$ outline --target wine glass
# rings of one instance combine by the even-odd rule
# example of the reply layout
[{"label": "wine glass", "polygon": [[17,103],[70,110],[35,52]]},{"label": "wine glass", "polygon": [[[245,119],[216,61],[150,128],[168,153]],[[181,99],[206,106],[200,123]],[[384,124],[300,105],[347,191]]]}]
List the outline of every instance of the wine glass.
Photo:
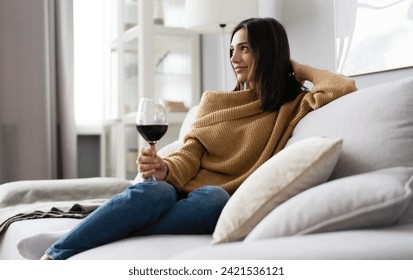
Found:
[{"label": "wine glass", "polygon": [[[155,144],[162,138],[167,131],[168,125],[166,110],[162,103],[162,102],[153,99],[147,98],[141,98],[139,104],[137,112],[136,121],[136,127],[140,135],[148,142],[151,147],[155,148]],[[149,180],[156,181],[155,177],[153,176],[145,180]]]}]

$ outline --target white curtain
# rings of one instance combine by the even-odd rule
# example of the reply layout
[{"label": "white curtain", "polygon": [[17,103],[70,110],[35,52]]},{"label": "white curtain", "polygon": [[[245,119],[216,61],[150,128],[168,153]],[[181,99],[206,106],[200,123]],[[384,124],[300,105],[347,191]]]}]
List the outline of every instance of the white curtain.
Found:
[{"label": "white curtain", "polygon": [[73,78],[73,5],[72,0],[0,0],[0,183],[19,180],[40,179],[75,178],[77,174],[77,148],[74,115]]}]

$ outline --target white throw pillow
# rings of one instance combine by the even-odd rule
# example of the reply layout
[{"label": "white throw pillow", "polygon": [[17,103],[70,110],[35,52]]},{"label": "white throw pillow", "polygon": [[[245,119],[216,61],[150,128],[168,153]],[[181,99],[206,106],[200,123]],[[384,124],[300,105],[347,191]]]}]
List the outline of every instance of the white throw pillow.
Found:
[{"label": "white throw pillow", "polygon": [[328,182],[308,190],[292,198],[275,209],[262,220],[247,237],[245,241],[295,235],[361,228],[367,228],[391,225],[402,221],[411,204],[413,181],[413,167],[395,167],[343,178]]},{"label": "white throw pillow", "polygon": [[329,179],[337,179],[381,169],[397,166],[413,166],[413,75],[399,80],[364,88],[335,100],[318,109],[307,114],[297,125],[294,129],[291,138],[287,141],[287,146],[300,140],[313,136],[322,135],[328,137],[335,137],[343,139],[343,146],[341,155]]},{"label": "white throw pillow", "polygon": [[290,198],[303,191],[309,188],[322,183],[326,181],[330,175],[339,157],[342,145],[342,140],[320,137],[312,137],[297,142],[285,148],[262,165],[250,176],[243,183],[233,195],[224,208],[218,221],[213,236],[212,244],[241,240],[273,209]]}]

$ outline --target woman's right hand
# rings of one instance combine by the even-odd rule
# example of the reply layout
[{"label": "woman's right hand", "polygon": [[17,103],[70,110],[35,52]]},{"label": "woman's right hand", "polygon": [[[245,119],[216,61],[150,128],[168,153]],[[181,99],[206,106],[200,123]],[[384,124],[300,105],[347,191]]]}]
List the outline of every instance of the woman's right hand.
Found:
[{"label": "woman's right hand", "polygon": [[149,147],[145,147],[141,149],[136,161],[138,168],[138,170],[141,174],[143,178],[149,178],[153,175],[158,180],[164,180],[167,175],[168,168],[165,162],[156,153],[156,149],[151,146]]}]

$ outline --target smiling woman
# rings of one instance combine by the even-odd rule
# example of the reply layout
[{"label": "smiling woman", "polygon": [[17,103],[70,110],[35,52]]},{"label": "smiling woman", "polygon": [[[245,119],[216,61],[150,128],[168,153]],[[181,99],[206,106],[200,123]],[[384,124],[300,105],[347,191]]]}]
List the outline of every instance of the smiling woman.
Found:
[{"label": "smiling woman", "polygon": [[253,88],[253,85],[251,81],[247,84],[252,68],[254,64],[254,58],[251,52],[248,42],[247,34],[245,29],[241,29],[235,33],[232,39],[230,48],[231,62],[237,77],[238,82],[243,83],[245,88]]},{"label": "smiling woman", "polygon": [[294,99],[300,92],[308,90],[302,84],[302,79],[298,77],[290,58],[290,48],[286,32],[284,28],[279,22],[272,18],[251,18],[240,22],[234,29],[231,36],[231,43],[230,52],[233,69],[237,77],[237,83],[234,90],[239,90],[244,89],[246,84],[248,88],[253,89],[255,98],[261,100],[261,107],[264,111],[271,112],[279,110],[281,105]]},{"label": "smiling woman", "polygon": [[104,35],[104,9],[105,1],[97,0],[90,0],[86,1],[78,0],[73,0],[74,26],[74,83],[75,105],[75,117],[78,134],[89,134],[100,133],[100,128],[103,116],[104,71],[104,48],[105,44]]}]

